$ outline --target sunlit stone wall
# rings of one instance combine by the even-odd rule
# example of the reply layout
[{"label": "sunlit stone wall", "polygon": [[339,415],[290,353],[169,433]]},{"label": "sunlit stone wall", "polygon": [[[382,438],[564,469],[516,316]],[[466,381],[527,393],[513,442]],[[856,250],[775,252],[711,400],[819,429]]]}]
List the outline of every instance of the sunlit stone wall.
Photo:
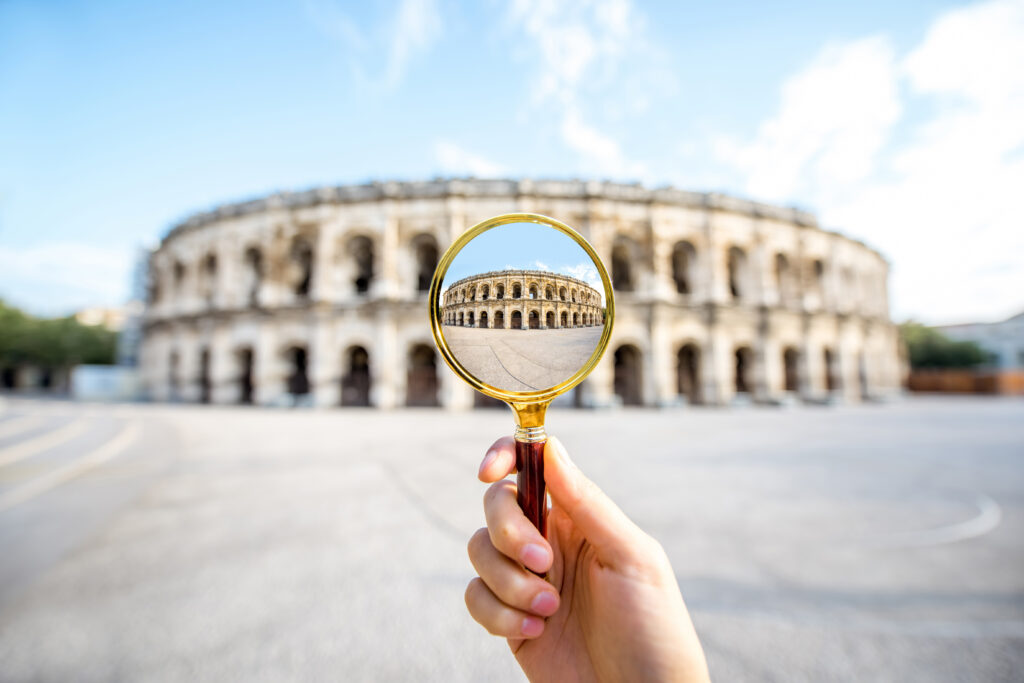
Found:
[{"label": "sunlit stone wall", "polygon": [[147,390],[153,399],[228,403],[470,407],[475,400],[472,390],[456,379],[436,354],[429,331],[426,295],[439,252],[472,224],[504,212],[532,212],[550,215],[575,227],[595,246],[615,281],[617,311],[615,329],[606,357],[569,400],[581,405],[820,401],[852,401],[889,395],[899,388],[898,336],[888,314],[888,264],[880,254],[859,242],[819,228],[812,214],[723,196],[587,181],[443,180],[319,188],[228,205],[194,216],[171,229],[150,259],[150,291],[141,361]]}]

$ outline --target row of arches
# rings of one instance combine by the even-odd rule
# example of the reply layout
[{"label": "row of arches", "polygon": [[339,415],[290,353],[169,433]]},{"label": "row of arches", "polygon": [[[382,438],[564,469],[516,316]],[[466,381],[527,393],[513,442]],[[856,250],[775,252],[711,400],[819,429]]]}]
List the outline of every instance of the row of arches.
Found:
[{"label": "row of arches", "polygon": [[[405,406],[435,407],[440,405],[437,357],[435,349],[428,344],[413,344],[407,354]],[[339,384],[339,405],[356,407],[372,405],[371,353],[362,345],[354,345],[343,351],[341,376],[337,380]],[[296,345],[285,348],[281,353],[286,369],[284,378],[285,392],[294,406],[307,401],[312,389],[309,375],[310,357],[307,346]],[[256,403],[257,387],[255,369],[256,357],[252,347],[241,347],[234,351],[234,374],[230,381],[234,389],[235,403],[249,405]],[[196,379],[199,403],[211,403],[213,399],[213,387],[210,349],[200,348]],[[180,369],[181,362],[179,353],[175,351],[170,353],[168,382],[170,398],[176,400],[181,398],[184,389]]]},{"label": "row of arches", "polygon": [[[599,299],[595,292],[573,287],[546,285],[527,282],[525,298],[523,282],[514,281],[509,284],[509,298],[516,300],[522,299],[555,301],[598,305]],[[506,287],[504,283],[496,282],[494,283],[472,284],[449,290],[445,296],[445,304],[461,303],[505,299]]]},{"label": "row of arches", "polygon": [[[590,327],[603,324],[601,314],[593,312],[563,311],[557,314],[553,311],[547,311],[543,315],[536,309],[527,311],[524,325],[524,312],[520,310],[512,310],[508,317],[508,329],[549,329]],[[472,310],[466,311],[445,310],[443,314],[443,324],[449,326],[471,327],[495,329],[506,329],[506,315],[502,309],[489,314],[487,310],[476,311]]]},{"label": "row of arches", "polygon": [[[260,294],[263,284],[272,277],[287,289],[298,301],[312,297],[315,271],[319,267],[337,269],[354,293],[360,295],[369,294],[378,275],[378,250],[374,239],[365,235],[353,235],[340,244],[332,263],[316,257],[314,237],[301,234],[293,237],[281,256],[267,256],[278,251],[272,247],[253,244],[243,247],[237,255],[246,305],[253,307],[260,305]],[[169,295],[180,297],[185,296],[193,269],[185,260],[175,259],[166,272],[151,264],[147,297],[150,304],[158,304]],[[427,233],[412,238],[411,247],[415,272],[411,279],[417,292],[427,292],[439,259],[439,248],[435,238]],[[218,278],[222,259],[230,256],[221,249],[205,253],[195,267],[195,283],[199,296],[209,305],[213,304],[220,285]]]}]

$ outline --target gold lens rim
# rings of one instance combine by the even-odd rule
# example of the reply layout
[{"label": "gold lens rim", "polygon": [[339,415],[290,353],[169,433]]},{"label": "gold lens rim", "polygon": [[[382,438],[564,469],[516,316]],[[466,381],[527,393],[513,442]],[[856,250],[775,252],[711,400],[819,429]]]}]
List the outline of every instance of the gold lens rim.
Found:
[{"label": "gold lens rim", "polygon": [[[605,267],[592,245],[575,229],[551,217],[529,213],[511,213],[497,216],[483,221],[468,229],[452,243],[441,258],[435,271],[428,295],[431,330],[435,343],[447,365],[461,378],[481,393],[511,404],[529,404],[546,403],[576,386],[594,369],[604,353],[610,340],[614,318],[615,306],[611,280]],[[586,363],[570,378],[551,388],[532,392],[505,391],[481,381],[466,370],[454,356],[444,337],[441,324],[440,301],[441,286],[447,271],[457,255],[472,239],[486,231],[510,223],[534,223],[552,227],[567,235],[583,248],[594,263],[601,277],[605,298],[605,317],[602,335],[594,351]]]}]

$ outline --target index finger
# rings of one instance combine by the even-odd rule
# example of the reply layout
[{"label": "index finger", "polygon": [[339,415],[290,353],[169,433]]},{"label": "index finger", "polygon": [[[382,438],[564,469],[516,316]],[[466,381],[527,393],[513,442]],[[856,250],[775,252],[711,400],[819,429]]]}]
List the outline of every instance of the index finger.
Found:
[{"label": "index finger", "polygon": [[492,483],[500,480],[514,472],[516,463],[514,439],[510,435],[497,439],[488,450],[479,468],[478,478],[485,483]]}]

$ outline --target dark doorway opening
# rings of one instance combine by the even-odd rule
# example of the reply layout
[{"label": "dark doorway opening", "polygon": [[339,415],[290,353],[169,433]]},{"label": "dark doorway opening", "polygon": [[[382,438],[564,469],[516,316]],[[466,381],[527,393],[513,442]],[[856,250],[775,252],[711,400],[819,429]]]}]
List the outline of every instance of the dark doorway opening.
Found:
[{"label": "dark doorway opening", "polygon": [[621,398],[624,405],[642,405],[643,401],[642,390],[642,368],[640,351],[634,345],[625,345],[618,348],[614,354],[614,391]]},{"label": "dark doorway opening", "polygon": [[239,398],[238,400],[240,404],[248,405],[254,403],[254,387],[253,380],[254,360],[252,348],[243,348],[238,353],[238,362],[240,371],[238,379],[239,385]]},{"label": "dark doorway opening", "polygon": [[698,405],[701,401],[700,372],[700,350],[693,344],[685,344],[679,351],[677,355],[677,376],[678,394],[686,397],[689,403]]},{"label": "dark doorway opening", "polygon": [[783,356],[784,366],[784,389],[788,392],[797,392],[799,389],[799,352],[793,348],[787,348],[784,352]]},{"label": "dark doorway opening", "polygon": [[370,406],[370,396],[371,382],[369,360],[369,354],[363,346],[353,346],[346,355],[346,370],[341,383],[341,406],[356,406],[363,407]]},{"label": "dark doorway opening", "polygon": [[307,350],[303,347],[296,346],[289,349],[287,353],[290,367],[290,373],[287,380],[288,392],[292,396],[293,404],[297,404],[301,397],[309,394],[310,390],[310,386],[308,378],[308,357]]},{"label": "dark doorway opening", "polygon": [[540,319],[539,315],[537,311],[529,311],[529,329],[539,329],[540,325]]},{"label": "dark doorway opening", "polygon": [[513,311],[511,315],[511,329],[522,329],[522,313],[519,311]]},{"label": "dark doorway opening", "polygon": [[410,350],[407,380],[407,393],[406,402],[407,406],[426,407],[438,406],[438,381],[436,369],[436,358],[434,349],[426,345],[420,344],[415,346]]},{"label": "dark doorway opening", "polygon": [[211,399],[210,360],[210,353],[208,349],[203,349],[200,354],[199,382],[200,394],[199,398],[201,403],[210,403]]}]

